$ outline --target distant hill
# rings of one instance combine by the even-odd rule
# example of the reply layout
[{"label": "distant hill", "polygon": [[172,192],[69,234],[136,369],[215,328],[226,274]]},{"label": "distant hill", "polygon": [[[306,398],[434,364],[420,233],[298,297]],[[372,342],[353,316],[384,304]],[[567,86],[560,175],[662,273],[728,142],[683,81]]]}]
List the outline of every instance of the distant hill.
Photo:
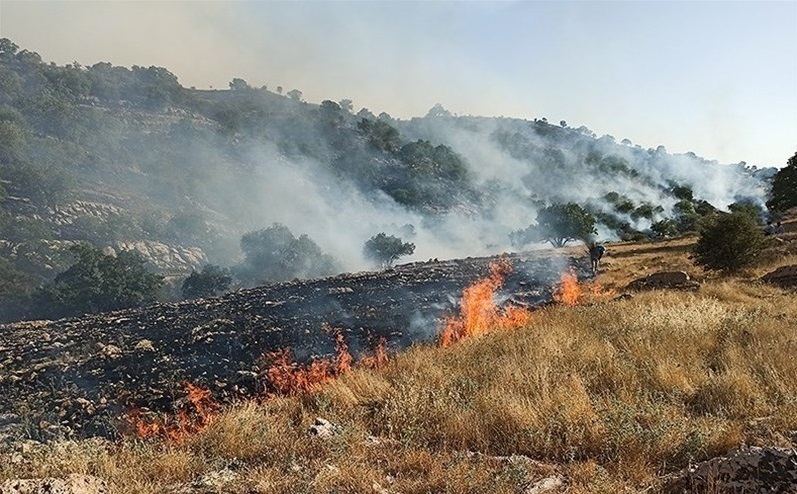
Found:
[{"label": "distant hill", "polygon": [[51,279],[71,261],[63,246],[80,241],[117,250],[133,246],[146,254],[156,270],[179,277],[208,262],[230,267],[241,261],[240,235],[280,222],[298,235],[306,234],[346,270],[364,269],[363,242],[378,232],[400,235],[416,244],[415,259],[490,254],[513,248],[508,234],[533,224],[539,207],[560,202],[576,202],[597,217],[599,238],[634,238],[693,229],[696,217],[741,201],[762,209],[774,169],[757,169],[742,163],[726,166],[691,154],[671,155],[662,147],[647,149],[562,122],[453,115],[437,104],[426,116],[403,121],[363,108],[356,112],[351,101],[308,103],[298,89],[254,88],[241,79],[232,79],[229,90],[199,90],[182,87],[175,75],[161,67],[119,67],[103,62],[88,66],[47,64],[39,55],[0,39],[0,273],[4,278],[0,298],[26,292]]}]

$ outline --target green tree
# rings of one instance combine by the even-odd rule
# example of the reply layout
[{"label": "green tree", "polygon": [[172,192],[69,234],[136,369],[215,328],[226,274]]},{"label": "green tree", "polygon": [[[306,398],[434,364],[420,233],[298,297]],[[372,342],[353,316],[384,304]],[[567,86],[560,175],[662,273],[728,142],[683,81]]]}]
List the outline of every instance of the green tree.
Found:
[{"label": "green tree", "polygon": [[367,259],[378,263],[384,268],[391,267],[396,260],[403,256],[412,254],[415,250],[415,246],[413,243],[403,242],[401,238],[391,235],[389,236],[384,233],[379,233],[365,242],[364,249],[364,254]]},{"label": "green tree", "polygon": [[99,249],[87,245],[79,244],[70,249],[76,258],[73,265],[55,277],[54,281],[43,286],[34,293],[35,306],[43,313],[37,317],[61,317],[115,310],[139,306],[156,301],[158,289],[163,285],[163,277],[147,271],[144,258],[137,251],[123,251],[114,256],[105,254]]},{"label": "green tree", "polygon": [[767,206],[774,211],[784,211],[793,207],[797,207],[797,151],[793,156],[787,160],[787,166],[779,170],[775,175],[772,182],[771,199],[767,202]]},{"label": "green tree", "polygon": [[242,280],[250,282],[270,282],[287,280],[295,278],[312,278],[330,275],[338,271],[337,262],[330,256],[324,253],[318,245],[307,235],[295,237],[288,227],[279,223],[275,223],[267,229],[250,232],[242,236],[240,244],[245,256],[244,262],[235,268],[236,275]]},{"label": "green tree", "polygon": [[651,224],[651,229],[652,233],[657,237],[672,237],[678,234],[678,226],[676,221],[670,218],[667,218]]},{"label": "green tree", "polygon": [[694,258],[696,263],[708,269],[728,272],[732,272],[753,263],[764,248],[765,240],[763,233],[756,222],[749,215],[737,212],[729,214],[721,214],[705,222],[701,229],[699,238],[694,250]]},{"label": "green tree", "polygon": [[744,214],[748,215],[751,219],[759,224],[764,213],[764,210],[759,205],[752,201],[748,200],[742,200],[733,203],[728,206],[729,210],[734,213]]},{"label": "green tree", "polygon": [[252,88],[249,85],[244,79],[238,78],[233,78],[229,84],[230,90],[238,91],[250,89]]},{"label": "green tree", "polygon": [[537,224],[510,234],[510,239],[514,245],[521,246],[532,242],[547,241],[557,248],[563,247],[568,241],[575,240],[585,241],[592,235],[596,233],[594,216],[577,204],[573,203],[553,204],[539,211],[537,217]]},{"label": "green tree", "polygon": [[209,297],[215,296],[228,290],[232,280],[229,270],[212,264],[203,267],[200,273],[193,269],[191,274],[185,279],[182,285],[182,294],[184,299],[189,299]]}]

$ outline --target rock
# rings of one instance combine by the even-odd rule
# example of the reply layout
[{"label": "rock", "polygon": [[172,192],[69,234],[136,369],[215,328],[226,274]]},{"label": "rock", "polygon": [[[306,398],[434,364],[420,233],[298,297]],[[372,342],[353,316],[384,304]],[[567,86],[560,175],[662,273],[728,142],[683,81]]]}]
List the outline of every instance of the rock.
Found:
[{"label": "rock", "polygon": [[789,265],[778,268],[774,271],[767,274],[762,277],[761,280],[768,283],[776,285],[782,288],[793,288],[797,287],[797,265]]},{"label": "rock", "polygon": [[673,271],[669,272],[659,272],[651,274],[643,278],[637,279],[631,282],[625,289],[629,290],[675,289],[682,290],[696,290],[700,287],[700,283],[691,279],[687,273],[682,271]]},{"label": "rock", "polygon": [[103,343],[98,343],[98,347],[99,347],[102,354],[107,358],[111,360],[117,359],[123,356],[122,350],[117,346],[111,344],[107,345],[101,344]]},{"label": "rock", "polygon": [[154,352],[155,350],[154,346],[151,340],[145,339],[138,341],[134,347],[137,350]]},{"label": "rock", "polygon": [[337,294],[354,293],[354,290],[350,287],[331,287],[327,290],[329,294]]},{"label": "rock", "polygon": [[336,435],[341,431],[339,427],[324,419],[319,417],[320,418],[316,418],[314,425],[309,428],[309,432],[311,435],[315,435],[319,437],[330,437]]},{"label": "rock", "polygon": [[766,447],[750,447],[735,451],[725,457],[719,457],[697,464],[664,479],[662,491],[670,493],[697,492],[794,492],[797,485],[797,450],[788,448]]},{"label": "rock", "polygon": [[560,488],[564,486],[564,476],[557,474],[536,482],[527,488],[524,492],[526,494],[539,494],[552,492],[560,490]]},{"label": "rock", "polygon": [[88,475],[72,474],[65,478],[20,479],[8,480],[0,484],[0,494],[105,494],[110,492],[107,484],[104,480]]}]

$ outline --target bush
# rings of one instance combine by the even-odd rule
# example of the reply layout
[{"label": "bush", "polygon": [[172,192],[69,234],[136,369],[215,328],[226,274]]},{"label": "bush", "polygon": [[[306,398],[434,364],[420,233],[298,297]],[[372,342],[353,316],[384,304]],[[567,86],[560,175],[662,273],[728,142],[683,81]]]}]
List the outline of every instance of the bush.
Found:
[{"label": "bush", "polygon": [[211,264],[204,267],[201,272],[193,271],[184,281],[182,285],[182,295],[184,299],[191,299],[215,296],[228,290],[232,279],[228,270]]},{"label": "bush", "polygon": [[752,264],[763,250],[765,241],[763,233],[756,222],[748,214],[738,213],[720,215],[705,223],[701,229],[699,238],[694,251],[695,262],[707,269],[731,272]]},{"label": "bush", "polygon": [[85,245],[75,245],[70,250],[76,257],[76,261],[70,268],[56,276],[54,281],[40,288],[34,295],[37,317],[61,317],[115,310],[139,306],[154,302],[159,289],[163,283],[163,278],[146,270],[144,258],[137,251],[122,251],[116,256],[106,255],[99,249]]},{"label": "bush", "polygon": [[399,258],[405,255],[411,255],[415,249],[414,243],[404,243],[401,238],[394,236],[389,236],[384,233],[380,233],[367,240],[364,246],[364,253],[367,258],[378,263],[383,267],[390,267]]}]

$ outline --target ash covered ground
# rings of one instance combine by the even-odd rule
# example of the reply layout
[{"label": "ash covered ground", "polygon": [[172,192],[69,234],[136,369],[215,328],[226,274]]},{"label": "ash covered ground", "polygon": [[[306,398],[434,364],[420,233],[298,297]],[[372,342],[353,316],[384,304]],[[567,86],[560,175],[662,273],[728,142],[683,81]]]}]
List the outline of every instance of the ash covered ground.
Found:
[{"label": "ash covered ground", "polygon": [[[224,401],[261,392],[256,374],[262,373],[265,353],[290,347],[300,363],[334,353],[334,336],[324,329],[325,325],[340,330],[354,357],[371,352],[380,337],[385,337],[390,352],[435,339],[442,319],[455,313],[463,289],[489,273],[489,266],[498,256],[412,263],[381,272],[365,272],[312,280],[298,280],[234,292],[224,296],[60,320],[26,322],[0,326],[0,439],[12,440],[22,437],[45,439],[67,436],[114,436],[119,431],[119,417],[132,406],[168,411],[181,396],[185,381],[209,387],[216,398]],[[572,266],[580,278],[588,275],[588,261],[545,254],[503,256],[511,262],[513,270],[507,277],[496,302],[538,306],[549,302],[562,272]]]}]

